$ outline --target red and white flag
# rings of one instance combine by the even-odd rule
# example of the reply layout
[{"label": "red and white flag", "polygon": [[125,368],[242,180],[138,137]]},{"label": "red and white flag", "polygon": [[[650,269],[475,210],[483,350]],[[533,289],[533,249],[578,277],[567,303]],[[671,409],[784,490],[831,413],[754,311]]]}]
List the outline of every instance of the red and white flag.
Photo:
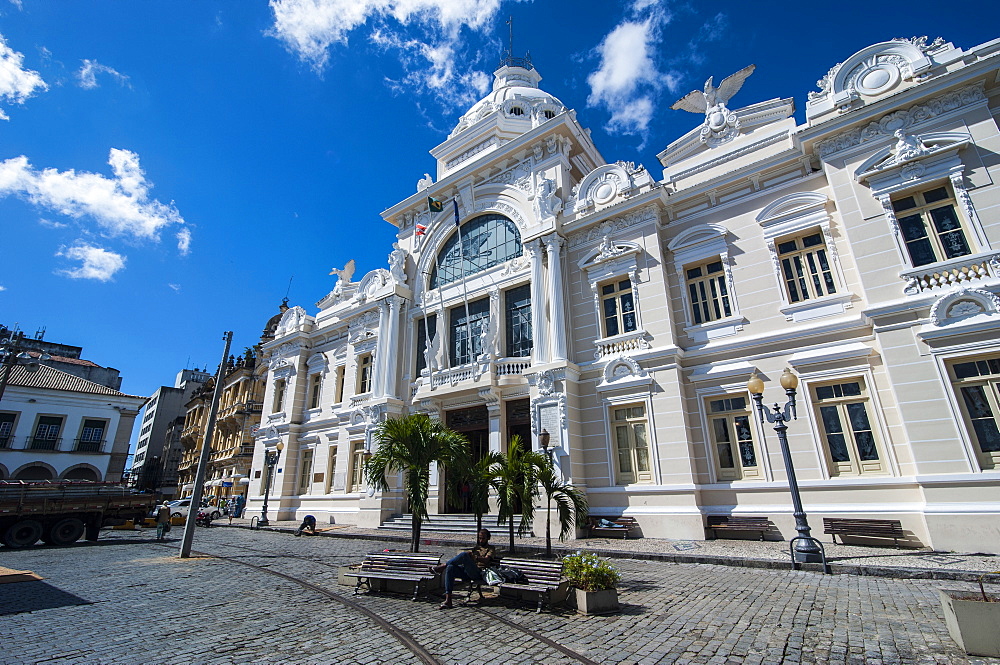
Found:
[{"label": "red and white flag", "polygon": [[426,226],[420,224],[416,224],[415,227],[415,234],[416,236],[420,236],[425,235],[426,231]]}]

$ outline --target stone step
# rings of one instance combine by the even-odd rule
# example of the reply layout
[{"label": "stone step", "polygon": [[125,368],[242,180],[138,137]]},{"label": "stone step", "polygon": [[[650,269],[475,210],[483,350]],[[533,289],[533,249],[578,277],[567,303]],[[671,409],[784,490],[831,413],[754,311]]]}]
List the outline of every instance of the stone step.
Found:
[{"label": "stone step", "polygon": [[[475,516],[464,514],[442,514],[440,515],[432,515],[429,520],[424,520],[421,525],[421,532],[454,533],[463,533],[474,534],[476,530],[476,523]],[[382,530],[410,532],[411,527],[412,514],[407,514],[392,516],[378,527]],[[495,533],[499,530],[505,530],[507,526],[497,526],[496,521],[496,515],[483,515],[483,526]]]}]

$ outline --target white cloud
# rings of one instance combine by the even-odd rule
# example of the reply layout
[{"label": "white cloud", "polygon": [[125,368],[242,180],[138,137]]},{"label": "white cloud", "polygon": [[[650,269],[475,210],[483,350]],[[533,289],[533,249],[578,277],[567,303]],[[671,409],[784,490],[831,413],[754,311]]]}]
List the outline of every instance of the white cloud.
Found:
[{"label": "white cloud", "polygon": [[47,227],[45,228],[59,229],[68,228],[68,224],[61,222],[54,221],[43,218],[39,218],[38,222],[40,226]]},{"label": "white cloud", "polygon": [[181,290],[181,285],[172,283],[168,283],[168,287],[174,291],[176,292],[180,292]]},{"label": "white cloud", "polygon": [[5,286],[1,285],[0,286],[0,292],[7,290]]},{"label": "white cloud", "polygon": [[80,266],[76,268],[57,271],[58,274],[62,274],[75,279],[95,279],[101,281],[109,281],[119,271],[124,268],[126,257],[111,251],[90,244],[82,240],[77,240],[73,246],[60,248],[56,256],[82,262]]},{"label": "white cloud", "polygon": [[160,230],[169,225],[184,225],[184,220],[173,204],[167,205],[149,197],[148,192],[151,186],[140,167],[138,155],[127,150],[111,149],[108,162],[113,172],[112,179],[99,174],[72,170],[62,171],[51,168],[40,170],[33,168],[24,155],[0,162],[0,196],[16,195],[36,205],[75,219],[92,219],[106,235],[129,236],[137,239],[158,240]]},{"label": "white cloud", "polygon": [[[21,104],[35,92],[48,90],[48,86],[37,72],[23,69],[23,54],[13,50],[7,44],[4,37],[0,34],[0,98],[14,103]],[[6,113],[0,108],[0,119],[9,119]]]},{"label": "white cloud", "polygon": [[182,228],[176,235],[178,242],[178,249],[182,256],[188,255],[190,250],[191,236],[191,231],[187,228]]},{"label": "white cloud", "polygon": [[87,89],[93,89],[99,87],[97,79],[97,74],[105,74],[109,75],[116,80],[123,86],[129,86],[128,81],[129,77],[108,66],[100,64],[95,60],[84,59],[82,67],[77,73],[80,87]]},{"label": "white cloud", "polygon": [[607,129],[627,133],[643,133],[647,128],[653,112],[652,94],[666,83],[653,61],[657,31],[653,19],[640,22],[625,21],[614,28],[604,39],[598,48],[600,63],[598,69],[591,73],[588,80],[591,90],[588,100],[588,105],[603,107],[612,113]]},{"label": "white cloud", "polygon": [[483,31],[493,25],[502,0],[269,0],[274,16],[274,25],[268,33],[282,41],[287,49],[321,73],[327,65],[333,45],[346,45],[350,34],[367,26],[368,32],[362,36],[382,49],[395,51],[406,73],[401,81],[388,81],[391,85],[432,94],[448,107],[465,103],[484,93],[483,79],[489,80],[483,72],[456,66],[464,58],[458,57],[463,45],[461,30]]}]

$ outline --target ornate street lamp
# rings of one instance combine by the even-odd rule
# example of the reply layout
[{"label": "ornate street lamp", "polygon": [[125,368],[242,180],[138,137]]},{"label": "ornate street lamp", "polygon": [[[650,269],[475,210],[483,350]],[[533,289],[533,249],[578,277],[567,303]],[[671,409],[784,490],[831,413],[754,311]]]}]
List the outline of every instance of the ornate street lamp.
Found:
[{"label": "ornate street lamp", "polygon": [[264,454],[264,461],[268,471],[261,517],[257,523],[261,526],[267,526],[269,522],[267,515],[269,492],[273,477],[275,467],[277,463],[284,445],[282,442],[278,442],[273,451],[267,450]]},{"label": "ornate street lamp", "polygon": [[786,435],[787,429],[786,420],[797,419],[796,410],[796,390],[798,383],[798,377],[786,368],[779,380],[786,393],[788,399],[782,410],[775,402],[772,414],[763,404],[764,383],[755,372],[748,382],[747,387],[755,402],[762,421],[773,424],[778,437],[791,493],[794,512],[795,526],[798,536],[792,539],[791,547],[794,551],[793,560],[798,563],[826,563],[821,543],[810,535],[810,529],[802,504]]},{"label": "ornate street lamp", "polygon": [[550,454],[550,434],[547,429],[543,428],[538,437],[539,444],[544,452],[547,456]]},{"label": "ornate street lamp", "polygon": [[[24,366],[27,371],[34,372],[38,370],[40,363],[52,359],[48,353],[41,352],[38,359],[32,357],[22,346],[24,337],[23,332],[19,331],[5,338],[0,339],[0,367],[2,367],[2,376],[0,376],[0,400],[3,397],[12,369],[16,365]],[[5,329],[4,332],[10,332]]]}]

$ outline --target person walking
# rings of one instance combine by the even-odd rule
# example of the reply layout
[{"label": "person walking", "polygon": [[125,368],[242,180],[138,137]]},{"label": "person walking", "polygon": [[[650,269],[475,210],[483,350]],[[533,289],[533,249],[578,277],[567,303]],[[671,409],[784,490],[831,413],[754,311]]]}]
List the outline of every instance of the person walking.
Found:
[{"label": "person walking", "polygon": [[170,513],[170,508],[167,504],[167,500],[163,500],[156,513],[157,539],[159,541],[165,540],[165,535],[170,529],[170,522],[171,518]]}]

